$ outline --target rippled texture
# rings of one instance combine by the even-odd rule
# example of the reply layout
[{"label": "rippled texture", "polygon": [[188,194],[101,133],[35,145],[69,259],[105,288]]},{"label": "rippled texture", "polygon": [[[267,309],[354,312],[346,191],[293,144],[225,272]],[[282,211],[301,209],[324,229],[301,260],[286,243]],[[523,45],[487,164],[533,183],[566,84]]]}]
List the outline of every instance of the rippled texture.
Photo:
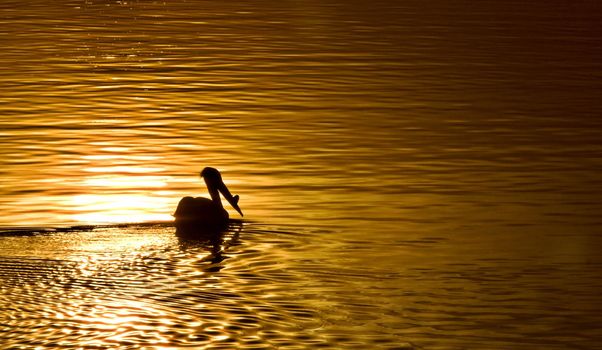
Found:
[{"label": "rippled texture", "polygon": [[458,239],[407,234],[392,242],[370,238],[346,237],[337,232],[249,223],[237,224],[222,236],[193,241],[177,239],[171,227],[156,225],[98,228],[86,231],[4,237],[0,242],[0,308],[0,334],[3,346],[112,347],[181,347],[309,349],[319,348],[372,349],[454,348],[528,349],[544,347],[548,349],[595,348],[600,340],[598,325],[602,320],[598,293],[587,293],[602,288],[598,273],[600,244],[593,247],[586,268],[570,254],[549,255],[546,251],[533,252],[528,249],[493,249],[486,243],[474,244]]},{"label": "rippled texture", "polygon": [[[6,1],[0,3],[0,232],[1,344],[11,346],[177,347],[186,345],[231,348],[365,348],[594,349],[600,345],[600,235],[602,196],[601,102],[600,6],[596,2],[442,1],[287,1],[71,1]],[[207,164],[220,169],[229,188],[240,196],[247,226],[226,236],[231,243],[219,254],[207,242],[181,243],[167,224],[64,229],[73,225],[167,221],[182,195],[207,195],[197,173]]]}]

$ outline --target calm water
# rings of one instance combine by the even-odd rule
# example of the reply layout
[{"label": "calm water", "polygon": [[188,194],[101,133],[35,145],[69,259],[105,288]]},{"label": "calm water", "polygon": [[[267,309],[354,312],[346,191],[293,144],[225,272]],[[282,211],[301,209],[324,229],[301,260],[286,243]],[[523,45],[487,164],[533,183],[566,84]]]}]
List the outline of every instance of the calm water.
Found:
[{"label": "calm water", "polygon": [[[596,2],[549,1],[539,4],[511,1],[449,2],[328,0],[324,1],[74,1],[10,0],[0,3],[0,347],[4,348],[107,348],[378,349],[602,349],[602,255],[602,181],[599,175],[602,169],[602,52],[599,25],[602,11]],[[194,241],[178,240],[169,222],[178,200],[185,195],[207,195],[198,173],[205,165],[219,168],[232,192],[240,195],[245,217],[221,237]]]}]

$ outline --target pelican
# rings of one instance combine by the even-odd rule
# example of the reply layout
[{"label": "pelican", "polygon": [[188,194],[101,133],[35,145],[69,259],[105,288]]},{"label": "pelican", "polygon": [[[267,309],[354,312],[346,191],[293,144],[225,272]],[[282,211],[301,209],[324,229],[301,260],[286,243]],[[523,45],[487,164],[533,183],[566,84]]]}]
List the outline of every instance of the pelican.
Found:
[{"label": "pelican", "polygon": [[228,224],[229,215],[223,206],[220,197],[220,192],[235,210],[243,217],[243,213],[238,205],[239,195],[233,196],[224,183],[220,173],[217,169],[210,167],[205,167],[200,174],[200,177],[204,179],[206,185],[210,195],[211,199],[200,197],[194,197],[186,196],[181,199],[174,214],[176,227],[183,230],[192,228],[205,229],[217,229],[226,228]]}]

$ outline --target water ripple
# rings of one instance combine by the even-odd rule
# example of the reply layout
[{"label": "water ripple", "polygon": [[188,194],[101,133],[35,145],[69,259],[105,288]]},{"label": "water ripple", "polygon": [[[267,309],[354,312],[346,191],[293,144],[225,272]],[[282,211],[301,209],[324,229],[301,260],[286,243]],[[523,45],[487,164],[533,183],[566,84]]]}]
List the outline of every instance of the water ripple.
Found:
[{"label": "water ripple", "polygon": [[[0,239],[0,305],[3,309],[0,336],[6,346],[111,347],[181,346],[239,348],[384,348],[461,347],[487,343],[491,348],[543,346],[560,349],[579,344],[595,344],[598,338],[590,325],[599,322],[599,313],[591,313],[591,308],[599,308],[597,292],[602,286],[593,282],[600,264],[585,265],[566,257],[571,263],[547,261],[532,255],[530,263],[515,252],[500,250],[497,255],[485,258],[480,255],[481,249],[465,250],[466,242],[422,235],[397,243],[351,238],[314,244],[320,237],[337,234],[331,231],[246,223],[221,236],[205,240],[182,240],[173,235],[173,227],[162,225],[135,225],[30,235],[6,235]],[[21,250],[26,242],[30,250]]]},{"label": "water ripple", "polygon": [[[0,343],[7,348],[136,348],[141,347],[258,348],[391,348],[592,349],[600,346],[599,271],[602,151],[599,134],[602,116],[599,36],[600,10],[595,2],[478,1],[469,3],[442,1],[374,1],[218,2],[214,1],[4,0],[0,5],[0,147]],[[216,241],[179,242],[167,224],[180,197],[204,193],[197,173],[206,164],[221,169],[230,188],[239,194],[247,223]],[[98,226],[125,222],[163,224]]]}]

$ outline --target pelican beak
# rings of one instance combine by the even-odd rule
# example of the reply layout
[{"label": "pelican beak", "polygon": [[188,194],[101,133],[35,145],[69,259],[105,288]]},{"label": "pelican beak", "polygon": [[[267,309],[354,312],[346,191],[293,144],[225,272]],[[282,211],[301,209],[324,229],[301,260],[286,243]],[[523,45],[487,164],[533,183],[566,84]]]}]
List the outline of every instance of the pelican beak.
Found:
[{"label": "pelican beak", "polygon": [[242,216],[244,216],[239,206],[238,207],[239,196],[237,195],[232,196],[226,185],[222,181],[219,187],[219,190],[232,207]]}]

